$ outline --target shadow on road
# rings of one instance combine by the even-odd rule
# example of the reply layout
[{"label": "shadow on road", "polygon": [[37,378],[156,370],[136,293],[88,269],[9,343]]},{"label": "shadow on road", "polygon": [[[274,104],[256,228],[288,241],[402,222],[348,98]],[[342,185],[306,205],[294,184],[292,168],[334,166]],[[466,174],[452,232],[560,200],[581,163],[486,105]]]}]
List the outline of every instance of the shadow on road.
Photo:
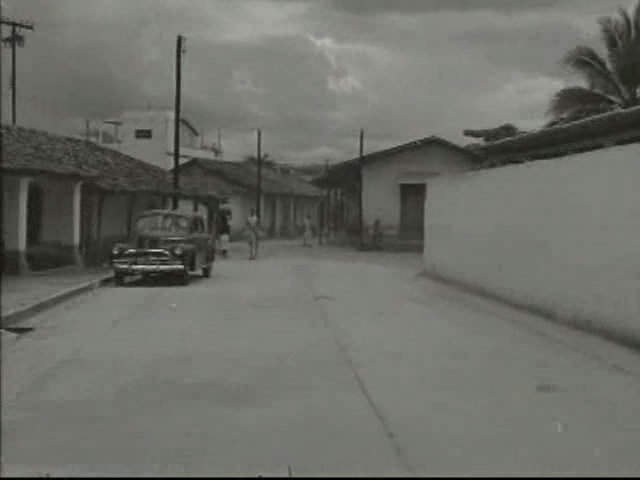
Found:
[{"label": "shadow on road", "polygon": [[165,287],[169,286],[182,287],[188,287],[189,285],[196,284],[207,279],[203,278],[205,277],[192,275],[188,285],[183,285],[180,278],[176,277],[166,276],[135,277],[126,280],[122,286],[113,286],[116,288],[149,287]]}]

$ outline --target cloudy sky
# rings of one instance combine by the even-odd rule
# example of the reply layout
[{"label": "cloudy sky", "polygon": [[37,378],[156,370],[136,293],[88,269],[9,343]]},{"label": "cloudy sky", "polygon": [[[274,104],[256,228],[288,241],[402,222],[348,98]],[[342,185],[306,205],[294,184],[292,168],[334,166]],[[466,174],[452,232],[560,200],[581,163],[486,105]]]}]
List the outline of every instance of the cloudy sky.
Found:
[{"label": "cloudy sky", "polygon": [[[535,127],[545,120],[544,114],[550,95],[570,80],[557,62],[566,50],[579,43],[597,44],[596,18],[628,4],[629,0],[3,0],[3,15],[34,21],[36,31],[27,33],[27,45],[18,51],[18,123],[63,134],[83,131],[85,118],[98,119],[116,115],[124,109],[172,108],[176,34],[188,37],[183,70],[183,111],[212,141],[221,127],[225,147],[231,158],[254,152],[254,128],[263,128],[263,150],[275,158],[302,163],[326,159],[341,160],[357,155],[359,129],[364,127],[366,152],[433,134],[464,144],[462,129],[492,127],[509,121],[523,128]],[[3,121],[9,120],[8,49],[2,48],[2,97]]]}]

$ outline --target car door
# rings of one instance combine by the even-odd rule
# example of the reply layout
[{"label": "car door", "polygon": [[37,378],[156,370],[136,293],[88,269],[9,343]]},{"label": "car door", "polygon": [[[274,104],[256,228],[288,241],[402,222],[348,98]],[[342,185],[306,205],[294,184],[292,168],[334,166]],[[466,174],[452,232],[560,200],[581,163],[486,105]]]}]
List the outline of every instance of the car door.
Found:
[{"label": "car door", "polygon": [[195,231],[194,232],[194,240],[196,248],[197,256],[197,264],[196,268],[201,268],[207,264],[207,256],[208,238],[202,217],[198,216],[194,218]]}]

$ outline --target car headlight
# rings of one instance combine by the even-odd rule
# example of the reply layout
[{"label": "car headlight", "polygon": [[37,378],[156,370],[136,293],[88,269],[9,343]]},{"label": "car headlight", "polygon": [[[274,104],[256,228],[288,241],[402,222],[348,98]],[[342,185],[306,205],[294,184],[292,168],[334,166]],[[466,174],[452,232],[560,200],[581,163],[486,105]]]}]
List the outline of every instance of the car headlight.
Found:
[{"label": "car headlight", "polygon": [[121,247],[114,247],[112,250],[112,254],[115,255],[119,255],[121,252]]},{"label": "car headlight", "polygon": [[174,255],[179,256],[181,256],[184,252],[183,248],[179,246],[177,246],[173,248],[173,251]]}]

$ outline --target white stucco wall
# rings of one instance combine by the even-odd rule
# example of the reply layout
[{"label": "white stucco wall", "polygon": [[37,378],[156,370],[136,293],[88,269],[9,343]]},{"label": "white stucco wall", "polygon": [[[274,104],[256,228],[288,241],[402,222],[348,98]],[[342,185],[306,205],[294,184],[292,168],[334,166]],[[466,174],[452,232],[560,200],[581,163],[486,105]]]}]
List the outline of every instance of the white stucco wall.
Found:
[{"label": "white stucco wall", "polygon": [[467,171],[471,165],[471,161],[468,155],[436,144],[429,144],[420,149],[396,153],[367,164],[363,169],[363,217],[365,225],[371,225],[376,219],[380,219],[381,225],[384,230],[391,233],[397,233],[400,220],[400,183],[405,182],[426,182],[436,175],[462,172]]},{"label": "white stucco wall", "polygon": [[231,217],[230,226],[232,235],[244,228],[246,221],[250,214],[251,209],[255,207],[255,201],[252,195],[245,194],[234,194],[229,196],[227,205],[231,211]]},{"label": "white stucco wall", "polygon": [[6,250],[16,250],[19,248],[18,227],[18,217],[19,187],[20,177],[16,176],[2,175],[2,187],[3,205],[2,203],[3,214],[2,218],[3,224],[3,238]]},{"label": "white stucco wall", "polygon": [[[172,165],[170,162],[171,158],[167,153],[167,143],[169,124],[169,120],[168,116],[160,113],[138,114],[131,114],[122,115],[122,124],[119,129],[119,135],[121,142],[119,150],[126,154],[165,169],[169,169]],[[152,139],[139,139],[135,138],[135,129],[152,129]]]},{"label": "white stucco wall", "polygon": [[540,308],[562,320],[601,329],[610,333],[640,339],[640,145],[633,144],[566,157],[435,179],[430,183],[425,215],[425,241],[424,260],[427,271],[480,288],[516,303]]}]

